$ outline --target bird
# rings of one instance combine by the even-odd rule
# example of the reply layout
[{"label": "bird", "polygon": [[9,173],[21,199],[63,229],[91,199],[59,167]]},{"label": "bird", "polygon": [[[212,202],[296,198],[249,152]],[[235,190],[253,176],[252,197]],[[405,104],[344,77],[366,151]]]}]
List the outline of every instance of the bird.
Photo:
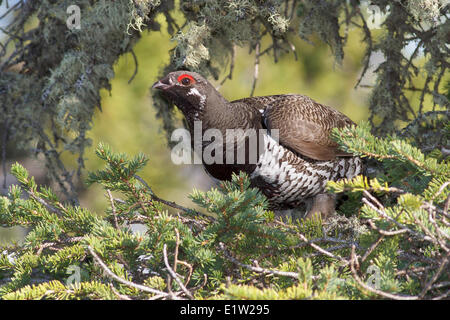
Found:
[{"label": "bird", "polygon": [[[300,94],[282,94],[244,98],[230,102],[206,79],[198,73],[184,70],[171,72],[153,84],[152,89],[158,89],[164,97],[178,107],[185,117],[191,136],[191,148],[198,142],[202,151],[211,150],[212,140],[196,142],[193,137],[196,122],[201,123],[202,135],[210,128],[224,136],[215,142],[224,144],[222,148],[215,148],[212,154],[215,158],[223,161],[207,162],[203,155],[202,162],[207,174],[218,180],[230,180],[233,174],[242,171],[249,175],[251,186],[259,189],[268,199],[268,208],[278,212],[294,209],[306,205],[305,218],[319,217],[324,220],[335,214],[336,196],[326,192],[327,181],[337,181],[341,179],[351,179],[362,172],[363,166],[360,158],[339,149],[338,144],[329,137],[333,128],[342,128],[357,125],[343,113]],[[230,135],[232,130],[240,130],[244,132],[263,132],[256,135],[256,140],[252,140],[250,135]],[[244,150],[245,159],[238,159],[238,152]],[[256,150],[254,155],[248,150]]]}]

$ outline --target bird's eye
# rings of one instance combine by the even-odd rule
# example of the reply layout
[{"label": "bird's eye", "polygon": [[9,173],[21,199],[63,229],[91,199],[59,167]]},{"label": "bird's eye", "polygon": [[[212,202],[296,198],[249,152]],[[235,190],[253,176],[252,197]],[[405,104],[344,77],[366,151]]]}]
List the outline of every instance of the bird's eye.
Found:
[{"label": "bird's eye", "polygon": [[179,83],[186,86],[191,84],[195,82],[194,78],[191,76],[187,74],[182,74],[184,75],[179,76],[177,80],[178,80]]},{"label": "bird's eye", "polygon": [[191,81],[189,78],[186,77],[182,79],[182,84],[185,85],[189,85]]}]

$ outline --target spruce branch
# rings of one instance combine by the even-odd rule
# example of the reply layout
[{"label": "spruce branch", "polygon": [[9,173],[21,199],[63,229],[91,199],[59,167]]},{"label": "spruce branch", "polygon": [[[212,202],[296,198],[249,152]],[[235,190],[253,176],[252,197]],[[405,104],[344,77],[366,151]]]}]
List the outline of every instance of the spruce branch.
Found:
[{"label": "spruce branch", "polygon": [[[312,248],[320,255],[324,255],[342,262],[343,266],[348,265],[348,261],[345,259],[330,252],[332,251],[339,250],[345,248],[353,246],[360,247],[353,241],[344,240],[326,236],[320,238],[316,238],[309,240],[302,234],[298,231],[294,231],[295,235],[303,242],[286,248],[281,249],[298,249],[306,246],[310,246]],[[317,245],[316,243],[324,243],[322,242],[340,243],[340,245],[330,248],[325,249]],[[285,223],[281,221],[275,221],[276,224],[284,226],[289,228],[290,226]]]},{"label": "spruce branch", "polygon": [[227,249],[224,243],[220,242],[219,244],[219,248],[224,255],[226,259],[235,264],[238,266],[242,267],[254,272],[261,273],[265,275],[269,274],[272,275],[276,275],[280,276],[293,278],[298,280],[299,275],[295,272],[289,272],[277,270],[267,269],[259,267],[255,267],[247,264],[245,264],[239,261],[230,254]]},{"label": "spruce branch", "polygon": [[44,206],[48,211],[57,215],[60,217],[63,217],[64,215],[61,211],[61,210],[52,205],[51,205],[48,203],[43,199],[35,194],[35,192],[31,190],[26,190],[26,193],[32,198],[36,201]]},{"label": "spruce branch", "polygon": [[[420,233],[414,231],[406,226],[400,223],[396,220],[390,217],[384,210],[377,207],[365,197],[362,199],[363,203],[364,203],[374,210],[384,219],[388,220],[388,221],[393,223],[398,226],[401,230],[406,230],[413,235],[420,239],[421,239],[432,242],[432,243],[437,244],[435,240],[431,237],[425,235],[419,234]],[[371,195],[369,196],[373,198]]]},{"label": "spruce branch", "polygon": [[438,269],[428,282],[426,284],[423,289],[419,295],[420,298],[423,298],[426,294],[432,287],[433,285],[445,269],[449,261],[450,253],[450,252],[447,252],[447,253],[443,258]]},{"label": "spruce branch", "polygon": [[393,294],[379,290],[368,285],[363,282],[359,276],[357,272],[358,259],[355,253],[355,248],[353,245],[351,253],[351,258],[349,262],[351,272],[354,279],[355,279],[359,286],[366,290],[376,294],[377,295],[390,299],[397,300],[418,300],[420,296],[415,296],[399,295]]},{"label": "spruce branch", "polygon": [[348,264],[349,263],[346,259],[332,253],[328,250],[321,247],[312,242],[309,242],[307,238],[302,234],[298,233],[299,238],[309,245],[310,246],[319,253],[329,257],[340,261],[344,266]]},{"label": "spruce branch", "polygon": [[184,207],[172,201],[165,200],[157,196],[153,191],[150,186],[146,183],[144,179],[137,175],[133,176],[148,190],[152,199],[158,202],[160,202],[168,206],[184,212],[190,214],[194,214],[198,216],[202,216],[208,220],[212,221],[213,218],[209,216],[195,210]]},{"label": "spruce branch", "polygon": [[87,246],[88,250],[95,260],[106,273],[109,276],[115,280],[125,285],[138,289],[138,290],[157,295],[161,297],[167,297],[171,299],[181,299],[175,295],[167,293],[142,285],[134,283],[130,281],[124,279],[118,276],[110,270],[107,266],[95,252],[91,246]]}]

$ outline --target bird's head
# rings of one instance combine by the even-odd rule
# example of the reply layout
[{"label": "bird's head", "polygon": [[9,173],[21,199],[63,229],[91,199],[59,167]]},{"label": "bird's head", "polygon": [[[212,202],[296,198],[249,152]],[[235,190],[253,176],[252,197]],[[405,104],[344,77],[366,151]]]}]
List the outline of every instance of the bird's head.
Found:
[{"label": "bird's head", "polygon": [[153,85],[151,88],[161,90],[164,96],[174,103],[183,113],[188,119],[200,119],[206,108],[208,101],[217,99],[220,95],[210,83],[198,73],[186,71],[176,71],[168,74]]}]

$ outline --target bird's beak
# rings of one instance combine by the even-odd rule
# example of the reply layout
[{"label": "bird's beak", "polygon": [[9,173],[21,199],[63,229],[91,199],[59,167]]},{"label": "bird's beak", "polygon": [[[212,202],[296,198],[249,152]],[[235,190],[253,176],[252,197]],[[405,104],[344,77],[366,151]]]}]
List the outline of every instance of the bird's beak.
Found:
[{"label": "bird's beak", "polygon": [[170,78],[165,78],[158,81],[153,84],[152,89],[157,89],[165,91],[173,86],[173,84]]}]

